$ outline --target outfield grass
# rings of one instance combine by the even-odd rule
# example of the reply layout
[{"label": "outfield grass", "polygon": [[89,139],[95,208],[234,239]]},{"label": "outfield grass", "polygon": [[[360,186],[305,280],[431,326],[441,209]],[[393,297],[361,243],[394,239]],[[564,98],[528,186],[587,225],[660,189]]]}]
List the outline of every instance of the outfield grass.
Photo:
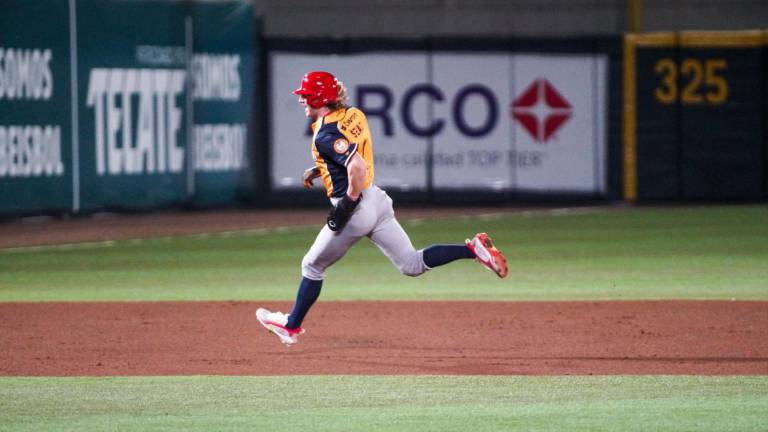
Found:
[{"label": "outfield grass", "polygon": [[[471,261],[454,263],[413,279],[401,275],[375,246],[365,239],[352,249],[345,258],[328,271],[322,300],[545,300],[638,299],[713,299],[768,300],[768,206],[736,206],[726,207],[631,209],[577,213],[538,212],[478,218],[463,218],[403,223],[418,248],[434,243],[458,243],[478,230],[489,231],[510,260],[510,277],[500,281]],[[316,227],[234,234],[123,241],[102,244],[0,251],[0,301],[189,300],[292,300],[300,274],[300,261],[316,234]]]},{"label": "outfield grass", "polygon": [[131,378],[0,378],[0,428],[4,431],[152,431],[173,430],[196,431],[493,431],[524,430],[549,431],[765,431],[768,408],[768,377],[723,377],[657,376],[635,377],[417,377],[315,376],[311,377],[153,377]]}]

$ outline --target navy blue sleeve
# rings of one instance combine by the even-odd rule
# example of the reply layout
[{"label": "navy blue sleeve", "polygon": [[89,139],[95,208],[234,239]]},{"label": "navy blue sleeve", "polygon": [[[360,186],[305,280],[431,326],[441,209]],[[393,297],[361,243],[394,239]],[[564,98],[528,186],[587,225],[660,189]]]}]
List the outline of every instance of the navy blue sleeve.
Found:
[{"label": "navy blue sleeve", "polygon": [[315,145],[318,151],[328,163],[334,163],[346,167],[350,160],[357,150],[357,144],[352,143],[337,129],[333,127],[327,127],[320,131],[316,137],[315,141]]}]

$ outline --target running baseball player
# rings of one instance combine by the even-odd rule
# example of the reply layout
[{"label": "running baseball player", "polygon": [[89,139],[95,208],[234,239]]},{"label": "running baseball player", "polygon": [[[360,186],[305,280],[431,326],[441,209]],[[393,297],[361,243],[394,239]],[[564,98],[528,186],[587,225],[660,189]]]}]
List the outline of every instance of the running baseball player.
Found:
[{"label": "running baseball player", "polygon": [[343,84],[328,72],[314,71],[304,75],[300,87],[292,93],[299,96],[299,103],[304,107],[306,116],[312,120],[312,151],[314,166],[303,172],[303,183],[306,188],[312,187],[314,180],[320,178],[332,205],[325,224],[302,261],[302,277],[293,309],[289,315],[260,308],[256,311],[257,320],[284,343],[290,345],[295,344],[303,330],[301,326],[308,312],[319,296],[326,269],[342,258],[349,248],[363,237],[369,237],[404,275],[418,276],[431,269],[459,259],[474,259],[504,279],[508,271],[506,260],[486,233],[478,233],[464,244],[446,245],[433,245],[417,251],[395,217],[391,199],[386,192],[374,184],[373,144],[365,114],[357,108],[347,106],[347,92]]}]

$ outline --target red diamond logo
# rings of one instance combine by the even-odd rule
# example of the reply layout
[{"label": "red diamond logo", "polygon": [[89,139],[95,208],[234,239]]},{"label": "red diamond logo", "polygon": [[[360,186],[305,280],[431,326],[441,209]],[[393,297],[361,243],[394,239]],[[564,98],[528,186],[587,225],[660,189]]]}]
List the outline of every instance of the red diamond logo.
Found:
[{"label": "red diamond logo", "polygon": [[555,133],[572,115],[572,107],[550,82],[543,78],[536,78],[523,93],[514,100],[510,107],[513,116],[538,143],[546,143]]}]

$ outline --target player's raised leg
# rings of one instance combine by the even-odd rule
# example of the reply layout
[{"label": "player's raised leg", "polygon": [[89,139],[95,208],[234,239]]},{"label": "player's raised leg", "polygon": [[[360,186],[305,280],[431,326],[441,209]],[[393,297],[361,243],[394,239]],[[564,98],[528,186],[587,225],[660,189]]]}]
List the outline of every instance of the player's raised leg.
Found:
[{"label": "player's raised leg", "polygon": [[474,259],[493,271],[500,277],[504,278],[507,274],[506,261],[500,251],[494,247],[489,237],[485,234],[479,234],[464,244],[438,244],[432,245],[422,250],[416,250],[413,246],[410,239],[394,216],[378,226],[370,236],[371,239],[404,275],[417,276],[430,269],[441,266],[460,259]]},{"label": "player's raised leg", "polygon": [[396,219],[390,218],[386,222],[379,224],[369,237],[374,243],[389,259],[402,274],[409,276],[418,276],[430,269],[423,260],[422,253],[414,248],[409,238]]},{"label": "player's raised leg", "polygon": [[496,273],[500,278],[507,277],[507,267],[506,260],[503,255],[493,244],[492,240],[484,233],[477,234],[472,240],[466,240],[464,244],[440,244],[432,245],[422,250],[416,250],[407,234],[394,216],[391,199],[381,190],[382,197],[379,201],[379,220],[369,237],[402,273],[409,276],[417,276],[430,269],[461,259],[474,259]]}]

